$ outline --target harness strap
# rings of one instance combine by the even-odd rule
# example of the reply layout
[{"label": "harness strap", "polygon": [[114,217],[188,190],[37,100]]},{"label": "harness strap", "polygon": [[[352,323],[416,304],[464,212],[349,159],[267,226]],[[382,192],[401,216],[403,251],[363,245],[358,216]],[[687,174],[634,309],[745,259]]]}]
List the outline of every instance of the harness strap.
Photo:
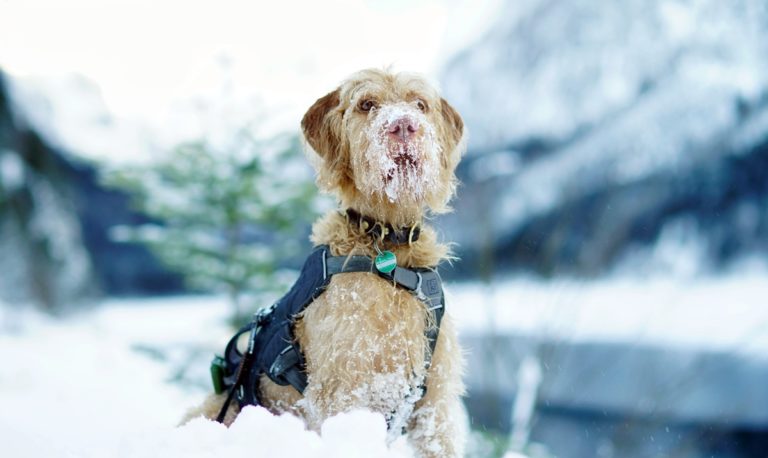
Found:
[{"label": "harness strap", "polygon": [[[239,336],[248,330],[251,330],[248,347],[246,351],[243,355],[235,375],[234,380],[227,397],[217,417],[216,422],[223,423],[227,411],[238,389],[240,389],[244,386],[243,382],[251,370],[254,360],[254,344],[256,336],[260,329],[260,324],[253,322],[241,328],[241,329],[230,342],[227,347],[227,350],[230,350],[230,345],[236,345]],[[232,347],[231,350],[236,350],[236,347]]]},{"label": "harness strap", "polygon": [[292,343],[285,347],[277,357],[269,369],[269,373],[272,379],[276,379],[291,385],[301,393],[303,393],[308,383],[307,378],[302,369],[304,366],[304,360],[300,350],[297,345]]},{"label": "harness strap", "polygon": [[389,273],[383,273],[375,269],[375,261],[367,256],[333,256],[326,258],[326,278],[338,273],[361,272],[367,272],[376,273],[380,276],[390,280],[413,293],[421,300],[427,303],[431,311],[443,307],[443,297],[440,278],[436,271],[430,269],[414,270],[398,267]]}]

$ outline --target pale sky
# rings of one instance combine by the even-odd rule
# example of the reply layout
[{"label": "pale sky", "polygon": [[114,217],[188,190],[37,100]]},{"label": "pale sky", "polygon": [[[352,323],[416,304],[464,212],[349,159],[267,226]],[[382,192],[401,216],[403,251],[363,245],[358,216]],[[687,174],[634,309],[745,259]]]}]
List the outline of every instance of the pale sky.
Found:
[{"label": "pale sky", "polygon": [[225,61],[236,93],[256,97],[283,111],[294,112],[305,107],[334,87],[342,78],[360,68],[393,65],[395,69],[422,72],[433,78],[449,55],[479,38],[501,0],[485,2],[467,0],[363,1],[341,0],[251,1],[139,0],[0,0],[0,68],[17,77],[57,77],[77,73],[96,83],[110,111],[120,117],[138,119],[149,124],[161,124],[174,103],[198,95],[212,94],[221,83],[221,62]]}]

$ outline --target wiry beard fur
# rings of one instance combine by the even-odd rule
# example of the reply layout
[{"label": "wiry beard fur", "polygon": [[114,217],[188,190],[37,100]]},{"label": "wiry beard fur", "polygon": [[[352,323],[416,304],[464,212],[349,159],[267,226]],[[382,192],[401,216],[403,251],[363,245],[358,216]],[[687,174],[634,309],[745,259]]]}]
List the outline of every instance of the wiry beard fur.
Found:
[{"label": "wiry beard fur", "polygon": [[[409,105],[403,103],[394,105],[385,105],[368,115],[374,120],[361,133],[361,146],[367,144],[362,154],[353,155],[354,168],[357,172],[355,181],[358,188],[363,193],[384,198],[393,203],[417,203],[425,201],[437,185],[440,165],[439,158],[441,147],[437,141],[434,128],[425,115]],[[402,117],[412,118],[419,127],[408,142],[402,142],[390,139],[387,131],[391,123]]]}]

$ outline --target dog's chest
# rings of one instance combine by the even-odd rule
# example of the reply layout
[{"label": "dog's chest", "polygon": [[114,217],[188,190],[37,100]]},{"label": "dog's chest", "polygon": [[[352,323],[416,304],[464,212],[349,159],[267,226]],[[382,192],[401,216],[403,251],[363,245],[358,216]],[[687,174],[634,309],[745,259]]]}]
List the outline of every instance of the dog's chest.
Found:
[{"label": "dog's chest", "polygon": [[306,309],[297,334],[307,359],[309,373],[318,365],[337,365],[344,371],[374,373],[398,373],[409,374],[419,372],[424,360],[426,315],[424,304],[411,294],[374,274],[366,273],[348,273],[333,277],[325,292]]}]

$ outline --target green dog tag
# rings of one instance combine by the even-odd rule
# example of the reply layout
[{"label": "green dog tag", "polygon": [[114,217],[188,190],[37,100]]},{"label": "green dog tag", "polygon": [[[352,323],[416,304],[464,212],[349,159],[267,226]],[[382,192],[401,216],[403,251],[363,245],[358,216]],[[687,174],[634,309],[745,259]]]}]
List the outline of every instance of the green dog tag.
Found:
[{"label": "green dog tag", "polygon": [[389,251],[382,251],[375,259],[375,265],[378,270],[383,273],[390,273],[396,268],[397,264],[397,260],[395,254]]}]

